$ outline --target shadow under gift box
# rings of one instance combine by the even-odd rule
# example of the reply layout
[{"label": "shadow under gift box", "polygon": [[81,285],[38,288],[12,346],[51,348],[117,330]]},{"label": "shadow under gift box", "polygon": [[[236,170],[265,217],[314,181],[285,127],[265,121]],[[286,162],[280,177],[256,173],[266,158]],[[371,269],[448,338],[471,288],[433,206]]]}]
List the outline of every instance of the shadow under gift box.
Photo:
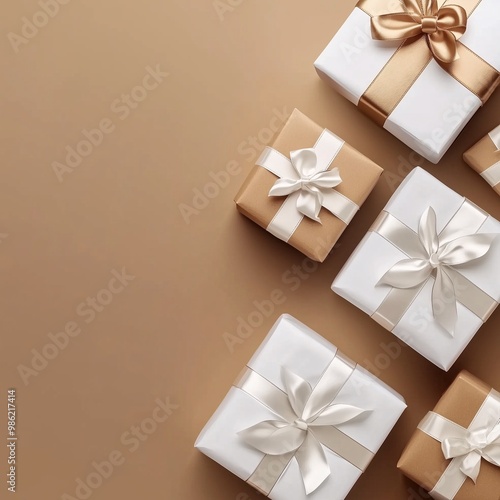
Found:
[{"label": "shadow under gift box", "polygon": [[[451,500],[500,500],[500,468],[481,458],[480,471],[476,482],[455,470],[456,479],[446,485],[443,480],[445,471],[450,474],[451,470],[463,460],[465,456],[457,457],[454,464],[445,458],[439,441],[435,439],[419,428],[412,437],[404,451],[398,463],[398,468],[409,478],[427,490],[451,488],[451,492],[457,494],[443,495]],[[500,426],[500,394],[496,392],[489,386],[466,371],[462,371],[437,404],[433,412],[464,428],[473,430],[484,427],[484,422],[496,423]],[[485,412],[487,398],[491,407]],[[431,497],[443,499],[433,492]]]},{"label": "shadow under gift box", "polygon": [[[402,397],[378,379],[346,358],[329,342],[291,316],[283,315],[278,320],[260,347],[247,365],[243,375],[237,381],[198,437],[195,447],[233,473],[254,486],[251,479],[268,456],[246,443],[239,433],[261,422],[281,418],[267,406],[241,388],[242,382],[254,373],[268,381],[279,392],[287,392],[282,379],[282,369],[286,368],[309,383],[313,390],[320,385],[332,366],[340,368],[341,378],[347,373],[346,381],[339,384],[339,390],[332,401],[333,405],[352,405],[368,411],[359,418],[322,430],[333,435],[333,442],[345,443],[343,453],[354,456],[357,452],[345,448],[361,449],[371,459],[381,446],[406,407]],[[272,457],[268,470],[272,475],[275,466],[283,467],[284,472],[276,477],[270,492],[265,492],[269,498],[276,500],[339,500],[344,499],[362,473],[360,469],[323,444],[322,445],[331,473],[315,491],[307,495],[296,457]],[[323,434],[318,431],[318,440],[323,443]],[[315,428],[310,426],[310,432],[315,432]],[[265,477],[268,471],[260,472]]]},{"label": "shadow under gift box", "polygon": [[[421,168],[417,167],[406,178],[391,198],[377,220],[350,257],[332,284],[332,290],[362,310],[403,341],[443,370],[449,370],[479,329],[498,305],[500,296],[500,223],[476,206],[446,186]],[[455,229],[463,220],[464,228],[475,227],[466,234],[477,233],[496,235],[487,254],[481,258],[455,267],[456,276],[467,279],[457,283],[457,319],[454,335],[445,330],[435,318],[432,302],[432,294],[436,276],[431,276],[420,286],[404,291],[379,282],[392,267],[410,257],[401,247],[409,246],[408,242],[416,239],[422,216],[430,206],[437,213],[437,231],[439,235],[453,225]],[[393,242],[388,235],[377,228],[384,219],[395,222],[407,232],[408,240]],[[443,306],[451,302],[450,296],[443,299]],[[484,317],[478,317],[477,309],[484,311]]]},{"label": "shadow under gift box", "polygon": [[[463,83],[449,74],[442,63],[433,58],[423,33],[415,40],[408,40],[403,50],[401,40],[376,40],[372,38],[371,19],[376,16],[396,12],[404,12],[402,4],[410,1],[361,0],[327,47],[315,62],[315,67],[320,77],[384,128],[408,146],[433,163],[438,163],[469,121],[500,83],[500,23],[497,0],[450,0],[446,4],[457,4],[464,7],[469,15],[465,34],[459,39],[460,59],[452,65],[462,77]],[[475,93],[468,89],[480,87]],[[488,75],[482,75],[477,65]]]},{"label": "shadow under gift box", "polygon": [[[338,168],[342,180],[341,184],[334,188],[339,193],[359,207],[364,203],[380,178],[383,169],[333,134],[335,142],[341,146],[330,165],[329,169]],[[235,198],[237,210],[266,230],[282,209],[286,196],[268,196],[278,177],[263,167],[256,165],[250,173]],[[323,207],[319,215],[321,223],[306,217],[302,219],[287,242],[292,246],[314,261],[323,262],[326,258],[348,225]],[[308,148],[313,148],[325,130],[295,108],[271,147],[289,159],[291,152]]]},{"label": "shadow under gift box", "polygon": [[463,155],[464,161],[483,177],[484,180],[490,184],[497,194],[500,194],[500,126],[499,126],[484,137]]}]

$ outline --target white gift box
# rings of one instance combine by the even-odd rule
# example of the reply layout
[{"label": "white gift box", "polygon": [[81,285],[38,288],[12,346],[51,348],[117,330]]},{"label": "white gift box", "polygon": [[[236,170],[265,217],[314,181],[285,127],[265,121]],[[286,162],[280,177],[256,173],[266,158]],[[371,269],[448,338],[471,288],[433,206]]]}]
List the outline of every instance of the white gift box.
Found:
[{"label": "white gift box", "polygon": [[[482,101],[472,92],[448,73],[433,59],[417,77],[408,91],[392,111],[384,124],[384,128],[421,155],[434,163],[438,163],[471,118],[482,105]],[[357,6],[315,63],[318,74],[350,101],[357,105],[400,46],[401,41],[381,41],[372,39],[370,15]],[[498,0],[482,0],[468,18],[467,29],[459,41],[496,70],[500,72],[500,25],[498,15]],[[388,0],[384,7],[382,14],[391,13],[401,2]],[[401,68],[402,73],[413,64],[411,60],[404,62]]]},{"label": "white gift box", "polygon": [[[282,375],[283,368],[287,369],[310,384],[311,388],[318,387],[332,365],[341,372],[348,373],[344,382],[340,382],[333,404],[338,405],[350,405],[367,410],[365,414],[348,422],[327,428],[327,433],[334,432],[334,440],[357,446],[372,458],[384,441],[406,407],[404,400],[401,396],[365,370],[345,358],[333,345],[291,316],[283,315],[278,320],[260,347],[247,365],[246,374],[240,381],[252,376],[262,377],[267,382],[286,393]],[[239,433],[266,420],[273,420],[278,417],[270,408],[241,388],[241,384],[236,382],[199,436],[195,444],[196,448],[245,481],[255,486],[250,480],[266,457],[264,453],[247,444]],[[275,466],[284,468],[282,474],[279,470],[271,492],[260,489],[262,493],[275,500],[333,500],[345,498],[362,473],[360,469],[322,444],[331,473],[315,491],[307,495],[299,466],[295,457],[271,457],[275,461],[268,464],[271,471]],[[365,460],[366,466],[371,460]]]},{"label": "white gift box", "polygon": [[[392,221],[398,221],[411,233],[417,233],[422,214],[431,206],[437,214],[437,232],[442,236],[449,227],[456,226],[460,218],[466,226],[461,235],[476,234],[499,235],[500,223],[467,200],[443,184],[421,168],[416,168],[407,177],[392,197],[370,231],[366,235],[333,282],[332,290],[358,307],[388,329],[410,346],[443,370],[449,370],[479,329],[496,307],[500,298],[500,238],[493,239],[490,249],[482,258],[456,267],[457,272],[466,279],[468,284],[460,283],[457,295],[467,306],[458,299],[456,303],[457,320],[453,335],[442,327],[436,319],[432,303],[432,293],[435,280],[432,275],[417,293],[411,290],[407,306],[392,325],[379,312],[385,308],[386,316],[392,315],[390,295],[407,292],[379,282],[383,276],[396,264],[410,257],[401,248],[405,243],[400,241],[399,247],[378,232],[376,228],[379,221],[388,215]],[[475,290],[471,300],[468,295],[471,288]],[[483,311],[484,318],[478,316],[478,310]]]}]

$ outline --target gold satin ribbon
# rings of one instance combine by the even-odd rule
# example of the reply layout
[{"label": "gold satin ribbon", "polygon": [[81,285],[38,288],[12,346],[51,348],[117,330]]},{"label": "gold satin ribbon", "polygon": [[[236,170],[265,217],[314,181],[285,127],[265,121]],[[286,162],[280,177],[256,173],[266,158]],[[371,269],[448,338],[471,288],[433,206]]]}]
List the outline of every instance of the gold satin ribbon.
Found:
[{"label": "gold satin ribbon", "polygon": [[479,4],[481,0],[447,0],[440,6],[436,0],[401,0],[401,8],[394,12],[386,13],[387,0],[360,0],[356,6],[372,17],[372,35],[374,39],[388,41],[401,40],[401,44],[391,58],[360,99],[359,108],[379,125],[383,126],[390,115],[433,58],[450,75],[485,103],[500,83],[500,73],[483,59],[461,43],[459,39],[465,32],[468,18]]}]

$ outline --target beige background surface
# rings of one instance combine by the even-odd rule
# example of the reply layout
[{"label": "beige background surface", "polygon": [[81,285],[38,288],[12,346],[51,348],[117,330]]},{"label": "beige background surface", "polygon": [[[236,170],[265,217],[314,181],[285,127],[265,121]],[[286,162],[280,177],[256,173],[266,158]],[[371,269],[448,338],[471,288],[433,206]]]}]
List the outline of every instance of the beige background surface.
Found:
[{"label": "beige background surface", "polygon": [[[349,498],[395,500],[424,497],[394,467],[415,426],[462,367],[500,389],[498,311],[447,375],[405,346],[396,360],[387,363],[382,346],[395,338],[329,290],[332,280],[405,174],[420,161],[410,150],[366,118],[317,78],[312,63],[353,8],[355,1],[235,0],[213,0],[69,1],[37,32],[24,30],[31,38],[15,38],[41,8],[36,0],[6,2],[1,19],[3,75],[1,82],[2,178],[0,184],[1,355],[0,438],[6,443],[6,388],[17,388],[18,459],[17,498],[44,500],[77,498],[77,481],[94,473],[94,463],[122,456],[121,464],[88,495],[89,499],[256,500],[259,496],[241,481],[191,448],[194,440],[278,315],[287,311],[309,325],[407,397],[409,408]],[[328,261],[291,285],[293,266],[303,266],[304,257],[238,214],[231,201],[278,120],[272,117],[297,108],[338,134],[388,170]],[[498,123],[499,93],[472,120],[438,167],[424,162],[422,167],[500,218],[500,198],[460,159],[463,152]],[[246,317],[277,288],[287,299],[231,353],[223,333],[235,334],[239,316]],[[111,131],[76,168],[57,177],[52,162],[65,162],[66,148],[83,140],[82,129],[94,129],[103,119]],[[180,211],[181,204],[193,205],[194,189],[205,189],[211,174],[229,165],[234,169],[226,187],[186,223]],[[142,101],[129,111],[115,101],[142,82],[148,66],[170,73],[155,90],[134,92]],[[60,333],[69,321],[82,331],[54,354],[48,335]],[[136,277],[122,292],[104,293],[115,269]],[[164,423],[153,423],[158,398],[179,406]],[[134,425],[156,430],[143,441],[129,442]],[[96,295],[107,304],[92,314],[85,302]],[[32,359],[43,350],[55,359],[39,361],[33,373]],[[0,470],[6,473],[7,449],[1,445]],[[3,479],[0,497],[9,499]]]}]

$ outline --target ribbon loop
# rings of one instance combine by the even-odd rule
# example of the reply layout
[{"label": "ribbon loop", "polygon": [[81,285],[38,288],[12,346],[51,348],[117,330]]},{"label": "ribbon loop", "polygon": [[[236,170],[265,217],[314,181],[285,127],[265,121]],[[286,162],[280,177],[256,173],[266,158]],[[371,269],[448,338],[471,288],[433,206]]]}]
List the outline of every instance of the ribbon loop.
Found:
[{"label": "ribbon loop", "polygon": [[[281,374],[285,390],[285,394],[294,413],[294,417],[288,419],[282,416],[280,420],[263,421],[238,433],[246,443],[265,454],[284,457],[292,451],[297,460],[307,494],[311,493],[317,489],[331,473],[322,443],[315,434],[315,429],[332,429],[336,426],[353,420],[369,411],[347,404],[335,404],[334,400],[338,391],[338,385],[331,377],[335,377],[334,371],[326,372],[327,380],[330,390],[325,389],[325,383],[318,383],[318,390],[314,389],[303,379],[289,370],[283,367]],[[267,404],[274,412],[272,402],[266,401]]]},{"label": "ribbon loop", "polygon": [[400,12],[371,17],[372,38],[379,40],[406,40],[417,39],[425,35],[430,50],[435,58],[442,63],[452,63],[459,58],[457,47],[457,42],[466,31],[467,27],[467,13],[464,8],[458,5],[446,5],[442,7],[438,6],[437,0],[429,0],[425,2],[421,2],[410,0],[401,0],[405,13]]}]

